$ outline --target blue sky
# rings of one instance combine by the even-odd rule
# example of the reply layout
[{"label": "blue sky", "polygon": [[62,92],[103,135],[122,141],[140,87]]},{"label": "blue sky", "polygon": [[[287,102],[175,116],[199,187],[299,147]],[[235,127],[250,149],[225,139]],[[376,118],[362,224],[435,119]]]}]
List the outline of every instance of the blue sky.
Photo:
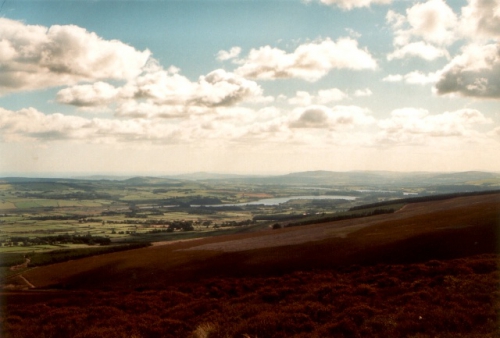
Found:
[{"label": "blue sky", "polygon": [[306,170],[340,170],[449,171],[479,170],[500,171],[500,4],[497,0],[430,1],[367,0],[251,1],[7,1],[0,14],[0,173],[144,173],[155,174],[203,171],[245,173],[282,173]]}]

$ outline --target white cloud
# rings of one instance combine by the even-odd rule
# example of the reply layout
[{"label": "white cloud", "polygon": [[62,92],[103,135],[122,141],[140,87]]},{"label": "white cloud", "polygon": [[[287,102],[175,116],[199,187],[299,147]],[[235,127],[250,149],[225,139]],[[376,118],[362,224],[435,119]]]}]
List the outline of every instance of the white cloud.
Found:
[{"label": "white cloud", "polygon": [[476,39],[480,37],[483,38],[500,38],[500,2],[492,0],[468,0],[468,5],[462,8],[460,23],[461,32],[466,36]]},{"label": "white cloud", "polygon": [[[438,57],[445,56],[443,46],[448,46],[458,40],[465,38],[478,42],[478,40],[498,39],[500,35],[500,2],[493,0],[467,0],[467,5],[461,8],[459,17],[444,0],[430,0],[422,3],[418,3],[407,9],[405,15],[389,10],[386,16],[386,21],[394,28],[394,44],[396,51],[390,55],[391,59],[407,56],[419,56],[431,61]],[[415,43],[421,44],[418,49]],[[406,45],[413,45],[411,49]]]},{"label": "white cloud", "polygon": [[370,115],[368,110],[355,106],[336,106],[332,108],[319,105],[315,105],[307,107],[295,109],[290,119],[289,126],[292,128],[321,128],[333,130],[339,128],[350,128],[356,125],[367,125],[375,122],[374,118]]},{"label": "white cloud", "polygon": [[404,77],[403,75],[399,74],[390,74],[382,79],[382,81],[387,82],[399,82],[403,81]]},{"label": "white cloud", "polygon": [[407,10],[407,18],[408,22],[411,27],[410,34],[416,36],[421,37],[426,41],[442,45],[450,44],[452,42],[456,39],[454,32],[454,30],[457,24],[457,16],[444,0],[430,0],[424,3],[419,3]]},{"label": "white cloud", "polygon": [[233,47],[228,51],[220,50],[217,55],[217,60],[222,61],[224,61],[238,57],[241,52],[241,48],[239,47]]},{"label": "white cloud", "polygon": [[95,34],[77,26],[69,25],[62,26],[55,25],[48,28],[43,26],[27,25],[21,22],[0,17],[0,95],[12,92],[38,89],[64,85],[71,85],[81,81],[94,81],[108,79],[130,79],[140,74],[144,65],[150,56],[150,51],[139,51],[117,40],[104,40]]},{"label": "white cloud", "polygon": [[180,118],[184,119],[193,114],[200,114],[208,112],[206,108],[196,107],[187,107],[183,105],[159,105],[149,101],[143,101],[129,100],[121,103],[116,107],[115,114],[117,117],[136,118],[147,118],[151,119],[156,118]]},{"label": "white cloud", "polygon": [[33,108],[23,109],[15,112],[0,108],[0,129],[3,140],[9,141],[30,140],[42,139],[43,140],[56,140],[78,138],[83,138],[87,136],[85,132],[85,126],[89,124],[89,120],[80,117],[72,116],[70,117],[60,114],[45,115]]},{"label": "white cloud", "polygon": [[405,75],[404,78],[405,82],[409,84],[425,85],[435,83],[438,79],[438,74],[436,73],[430,73],[426,74],[419,71],[414,71]]},{"label": "white cloud", "polygon": [[386,16],[387,23],[391,25],[394,31],[394,39],[393,43],[395,48],[394,52],[388,55],[388,60],[410,57],[419,57],[429,61],[442,57],[450,57],[444,46],[448,46],[458,39],[457,32],[458,19],[456,15],[444,0],[430,0],[423,3],[418,3],[407,9],[405,15],[389,10]]},{"label": "white cloud", "polygon": [[340,101],[348,97],[346,93],[337,88],[332,88],[318,91],[317,95],[311,95],[310,93],[303,91],[297,91],[295,97],[289,99],[288,102],[293,105],[306,106],[314,104],[327,104],[333,102]]},{"label": "white cloud", "polygon": [[[370,7],[373,4],[383,5],[390,4],[393,0],[318,0],[320,3],[331,6],[336,6],[345,10],[350,10],[354,8]],[[306,2],[310,2],[313,0],[306,0]]]},{"label": "white cloud", "polygon": [[407,44],[397,49],[392,53],[387,56],[387,60],[400,59],[405,58],[409,56],[418,57],[430,61],[441,57],[445,57],[449,58],[449,54],[447,50],[443,48],[439,48],[425,42],[421,41]]},{"label": "white cloud", "polygon": [[248,80],[238,75],[218,69],[205,76],[200,77],[196,91],[193,96],[192,101],[199,105],[203,105],[211,107],[220,106],[228,106],[237,103],[246,99],[260,97],[262,94],[262,89],[257,83]]},{"label": "white cloud", "polygon": [[495,128],[487,134],[490,136],[500,138],[500,126]]},{"label": "white cloud", "polygon": [[108,83],[102,82],[95,82],[94,84],[82,85],[66,88],[59,91],[56,98],[57,102],[82,107],[105,106],[115,100],[118,94],[118,89]]},{"label": "white cloud", "polygon": [[215,109],[212,113],[181,120],[150,119],[147,112],[133,119],[118,119],[88,118],[59,114],[45,114],[33,108],[12,111],[0,108],[0,139],[5,142],[21,142],[41,144],[59,141],[81,143],[117,144],[121,143],[148,144],[177,144],[190,145],[226,144],[232,141],[237,141],[254,132],[254,138],[260,138],[262,142],[267,143],[270,135],[277,139],[281,139],[290,133],[284,118],[276,109],[271,108],[255,111],[250,109],[222,107]]},{"label": "white cloud", "polygon": [[329,128],[331,124],[330,118],[331,112],[327,107],[321,106],[311,106],[304,109],[300,112],[300,116],[294,121],[290,122],[290,127],[295,128]]},{"label": "white cloud", "polygon": [[93,118],[89,119],[81,117],[64,115],[59,113],[47,115],[40,112],[33,108],[24,109],[17,111],[10,111],[0,107],[0,129],[3,141],[8,142],[37,142],[68,141],[84,143],[103,143],[110,144],[127,142],[152,143],[174,143],[191,141],[193,136],[193,128],[187,128],[182,124],[178,125],[158,123],[156,120],[140,119],[126,120]]},{"label": "white cloud", "polygon": [[387,14],[386,15],[386,21],[395,29],[399,29],[405,25],[406,21],[406,17],[403,15],[392,10],[388,10]]},{"label": "white cloud", "polygon": [[362,34],[350,28],[347,28],[345,29],[349,36],[355,39],[357,39],[363,36],[362,35]]},{"label": "white cloud", "polygon": [[374,69],[378,66],[376,62],[367,50],[359,48],[357,41],[350,38],[342,38],[335,42],[329,39],[304,44],[297,47],[295,51],[288,53],[280,49],[267,46],[251,50],[247,57],[237,61],[242,65],[235,72],[245,77],[259,79],[300,78],[309,81],[316,81],[334,69],[351,69],[355,70],[368,69]]},{"label": "white cloud", "polygon": [[387,82],[404,82],[408,84],[425,85],[429,84],[436,83],[439,77],[439,73],[430,73],[426,74],[419,71],[414,71],[404,75],[398,74],[392,74],[387,76],[382,79],[382,81]]},{"label": "white cloud", "polygon": [[61,142],[74,144],[155,145],[172,144],[186,146],[196,146],[207,150],[231,145],[246,146],[255,149],[272,145],[292,151],[294,145],[312,146],[314,150],[334,144],[373,148],[392,146],[433,145],[451,140],[448,144],[454,145],[478,143],[494,145],[500,134],[498,127],[484,136],[474,129],[477,125],[492,124],[491,120],[476,110],[466,109],[434,115],[424,109],[406,108],[393,111],[390,118],[378,121],[373,118],[369,110],[355,106],[336,106],[331,108],[319,105],[296,108],[290,113],[271,107],[259,110],[235,107],[219,107],[209,114],[174,120],[139,118],[122,120],[118,119],[88,118],[58,114],[44,114],[32,108],[13,111],[0,108],[0,133],[2,141],[6,143],[13,142],[44,145],[53,142]]},{"label": "white cloud", "polygon": [[482,45],[472,44],[465,47],[460,55],[456,56],[450,63],[443,68],[439,79],[435,86],[437,93],[441,95],[455,93],[464,96],[483,98],[487,98],[500,99],[500,44],[494,44]]},{"label": "white cloud", "polygon": [[157,67],[153,67],[121,87],[116,88],[106,83],[98,83],[91,85],[79,85],[63,89],[57,95],[58,102],[82,107],[89,106],[103,106],[113,102],[118,104],[116,112],[118,116],[126,117],[175,117],[186,116],[194,112],[199,113],[210,108],[225,106],[232,106],[243,101],[254,101],[269,102],[271,98],[263,98],[262,93],[262,88],[256,83],[240,76],[220,69],[213,71],[205,76],[200,76],[197,82],[192,82],[180,74],[177,68],[166,70]]},{"label": "white cloud", "polygon": [[357,97],[366,97],[371,96],[373,95],[372,91],[368,88],[364,88],[366,89],[357,90],[354,92],[354,96]]},{"label": "white cloud", "polygon": [[473,109],[464,109],[456,111],[432,115],[426,109],[408,108],[394,110],[391,114],[391,118],[379,121],[378,124],[382,131],[378,135],[379,142],[397,144],[401,145],[406,144],[422,144],[430,142],[431,139],[437,137],[451,137],[472,138],[476,137],[478,133],[474,130],[474,126],[478,124],[489,124],[493,122],[478,111]]},{"label": "white cloud", "polygon": [[292,105],[305,106],[311,105],[315,101],[315,97],[309,93],[305,91],[297,91],[295,97],[288,99],[288,103]]},{"label": "white cloud", "polygon": [[348,97],[348,95],[344,92],[337,88],[334,88],[330,89],[322,90],[318,91],[317,102],[320,104],[327,104],[331,102],[341,101],[342,100]]}]

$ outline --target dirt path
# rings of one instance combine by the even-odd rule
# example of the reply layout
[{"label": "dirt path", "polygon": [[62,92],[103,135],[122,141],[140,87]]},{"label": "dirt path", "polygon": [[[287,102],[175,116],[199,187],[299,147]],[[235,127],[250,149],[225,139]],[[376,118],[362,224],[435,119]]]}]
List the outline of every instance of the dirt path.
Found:
[{"label": "dirt path", "polygon": [[36,287],[26,279],[23,275],[19,275],[19,278],[25,282],[30,289],[34,289]]},{"label": "dirt path", "polygon": [[11,272],[12,271],[16,271],[21,269],[25,269],[28,268],[29,262],[30,264],[30,260],[29,258],[25,258],[25,262],[21,264],[10,267]]},{"label": "dirt path", "polygon": [[151,247],[162,246],[166,245],[170,245],[178,243],[191,241],[203,239],[203,237],[199,237],[201,238],[195,238],[178,240],[170,241],[165,241],[153,242],[151,243]]},{"label": "dirt path", "polygon": [[[21,274],[27,271],[19,271],[19,272],[5,278],[5,282],[9,281],[14,284],[9,284],[1,285],[0,287],[4,289],[25,289],[27,285],[29,289],[37,288]],[[21,264],[9,267],[10,271],[15,271],[28,269],[28,266],[30,262],[30,258],[25,258],[25,262]]]}]

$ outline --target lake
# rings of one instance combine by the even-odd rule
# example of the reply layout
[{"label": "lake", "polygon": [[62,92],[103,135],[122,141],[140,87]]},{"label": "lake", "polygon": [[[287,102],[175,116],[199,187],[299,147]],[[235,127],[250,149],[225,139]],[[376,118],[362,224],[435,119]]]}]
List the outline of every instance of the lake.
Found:
[{"label": "lake", "polygon": [[288,202],[288,201],[296,199],[313,200],[330,199],[334,199],[355,200],[357,197],[349,196],[323,195],[321,196],[295,196],[275,198],[268,198],[255,201],[251,202],[232,204],[207,205],[205,206],[209,207],[214,207],[237,206],[260,205],[266,205],[270,206],[273,205],[277,205]]}]

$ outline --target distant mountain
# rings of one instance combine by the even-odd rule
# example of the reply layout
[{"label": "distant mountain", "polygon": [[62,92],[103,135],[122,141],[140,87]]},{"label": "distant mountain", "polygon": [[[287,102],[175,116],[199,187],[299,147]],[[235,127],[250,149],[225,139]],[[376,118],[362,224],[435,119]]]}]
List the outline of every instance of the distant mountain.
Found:
[{"label": "distant mountain", "polygon": [[61,178],[46,178],[10,177],[0,178],[0,182],[13,183],[51,182],[64,183],[73,183],[95,181],[107,181],[119,184],[144,185],[165,185],[180,184],[184,181],[204,181],[212,183],[229,183],[275,185],[344,187],[368,189],[415,188],[431,188],[436,191],[446,189],[452,191],[457,190],[464,191],[496,188],[500,187],[500,173],[473,171],[449,173],[414,172],[409,173],[403,172],[377,171],[359,171],[339,172],[319,170],[315,171],[295,172],[284,175],[268,176],[225,174],[202,172],[178,175],[157,177],[143,176],[129,177],[105,175],[85,176],[77,179]]},{"label": "distant mountain", "polygon": [[218,180],[235,179],[251,177],[260,177],[258,176],[245,175],[229,174],[224,174],[204,172],[197,172],[193,173],[183,174],[171,176],[161,176],[166,178],[184,180],[197,180],[195,181],[202,180]]},{"label": "distant mountain", "polygon": [[63,180],[67,180],[68,179],[48,178],[40,178],[20,177],[2,177],[4,178],[0,178],[0,182],[11,183],[23,183],[44,182],[59,182]]},{"label": "distant mountain", "polygon": [[126,184],[137,185],[152,185],[171,184],[176,184],[180,183],[180,180],[160,177],[134,177],[121,181]]},{"label": "distant mountain", "polygon": [[440,181],[448,183],[453,183],[467,181],[478,181],[496,179],[500,178],[500,174],[496,173],[483,172],[477,171],[470,171],[466,172],[451,173],[443,174],[434,175],[433,179],[436,181]]},{"label": "distant mountain", "polygon": [[130,175],[126,176],[112,175],[89,175],[87,176],[76,176],[72,177],[73,179],[82,180],[104,180],[117,181],[121,181],[129,179],[135,177]]},{"label": "distant mountain", "polygon": [[479,186],[483,185],[486,187],[491,186],[496,187],[500,186],[500,173],[476,172],[443,173],[415,172],[408,173],[402,172],[378,171],[358,171],[342,172],[324,171],[320,170],[316,171],[296,172],[284,175],[261,177],[241,177],[232,179],[232,181],[251,184],[301,185],[320,186],[352,186],[379,188],[402,187],[420,187],[443,186],[462,185]]}]

